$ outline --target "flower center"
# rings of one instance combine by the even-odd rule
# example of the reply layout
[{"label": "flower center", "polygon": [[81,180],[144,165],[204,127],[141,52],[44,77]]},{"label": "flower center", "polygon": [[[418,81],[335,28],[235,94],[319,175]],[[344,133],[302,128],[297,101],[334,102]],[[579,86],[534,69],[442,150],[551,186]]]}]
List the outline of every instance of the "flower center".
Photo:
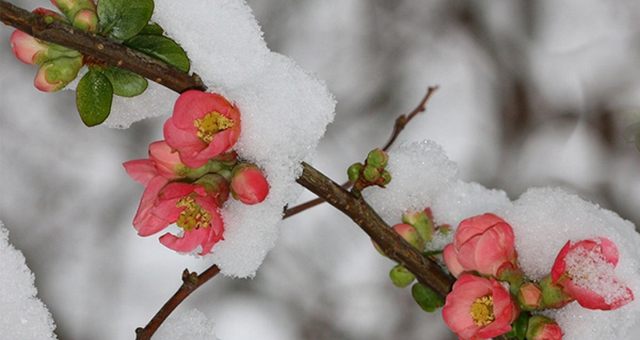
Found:
[{"label": "flower center", "polygon": [[471,307],[470,315],[473,319],[474,323],[478,326],[486,326],[492,323],[495,319],[493,308],[493,298],[491,295],[487,295],[480,298],[477,298]]},{"label": "flower center", "polygon": [[176,203],[176,207],[186,207],[180,214],[176,222],[178,226],[183,228],[186,232],[196,229],[209,227],[212,217],[211,213],[207,211],[191,197],[187,195],[187,197],[182,198]]},{"label": "flower center", "polygon": [[234,122],[230,119],[223,115],[215,111],[206,114],[202,119],[198,119],[194,121],[194,125],[198,130],[197,135],[200,139],[207,143],[211,142],[215,134],[220,131],[225,130],[234,126]]}]

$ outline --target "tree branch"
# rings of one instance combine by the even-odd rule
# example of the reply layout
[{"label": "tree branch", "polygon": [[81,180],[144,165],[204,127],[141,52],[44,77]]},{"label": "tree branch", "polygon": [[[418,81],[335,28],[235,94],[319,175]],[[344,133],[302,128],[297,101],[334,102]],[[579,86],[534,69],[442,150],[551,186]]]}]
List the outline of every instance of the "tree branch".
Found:
[{"label": "tree branch", "polygon": [[[77,50],[83,54],[91,56],[110,64],[138,74],[180,93],[190,89],[206,89],[197,76],[191,76],[146,55],[125,47],[114,41],[56,22],[46,24],[43,17],[29,12],[4,1],[0,1],[0,20],[7,25],[17,28],[39,39]],[[435,263],[425,258],[419,251],[408,244],[384,222],[362,198],[356,197],[309,165],[303,162],[304,171],[297,182],[347,215],[375,241],[388,257],[404,265],[416,276],[419,282],[431,288],[443,298],[449,292],[454,279]],[[217,274],[219,270],[215,265],[198,276],[186,273],[183,284],[173,297],[165,304],[146,327],[137,331],[139,339],[148,339],[174,308],[192,292]],[[434,90],[430,90],[423,102],[424,104]],[[403,129],[395,127],[394,135]],[[408,119],[424,110],[420,109]]]},{"label": "tree branch", "polygon": [[181,93],[189,89],[205,90],[204,86],[198,77],[193,77],[163,62],[124,46],[113,40],[54,21],[50,23],[46,23],[43,16],[26,11],[7,2],[0,0],[0,20],[6,25],[12,26],[36,38],[76,50],[85,55],[91,56],[114,66],[133,72],[158,83],[174,91]]},{"label": "tree branch", "polygon": [[[403,114],[396,119],[391,137],[382,150],[386,151],[390,148],[406,125],[419,113],[426,111],[426,105],[429,99],[432,95],[439,87],[438,86],[428,87],[426,95],[423,98],[420,103],[408,116]],[[291,208],[285,209],[283,217],[285,219],[301,212],[325,202],[322,198],[317,198],[306,202],[302,203]],[[342,184],[342,188],[348,189],[354,184],[351,182],[346,182]]]}]

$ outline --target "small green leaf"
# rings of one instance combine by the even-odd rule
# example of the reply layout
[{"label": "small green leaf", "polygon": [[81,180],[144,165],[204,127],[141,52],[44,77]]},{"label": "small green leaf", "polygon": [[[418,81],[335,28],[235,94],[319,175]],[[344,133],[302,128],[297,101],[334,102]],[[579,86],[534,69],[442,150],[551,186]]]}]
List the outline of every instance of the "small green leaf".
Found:
[{"label": "small green leaf", "polygon": [[161,36],[164,32],[164,30],[158,24],[154,23],[150,23],[145,26],[138,34],[141,35],[156,35]]},{"label": "small green leaf", "polygon": [[524,340],[528,326],[529,316],[526,312],[522,312],[519,317],[512,325],[512,329],[513,335],[510,337],[516,337],[521,340]]},{"label": "small green leaf", "polygon": [[444,302],[434,291],[429,288],[418,283],[417,283],[412,286],[412,294],[414,298],[423,310],[431,313],[437,311],[440,307],[444,306]]},{"label": "small green leaf", "polygon": [[112,86],[114,95],[125,97],[134,97],[144,92],[148,85],[147,80],[141,76],[131,72],[115,67],[109,66],[104,70],[104,74],[108,79]]},{"label": "small green leaf", "polygon": [[146,26],[150,19],[153,12],[154,6],[153,0],[99,0],[97,7],[97,12],[102,28],[102,33],[109,35],[117,39],[125,40],[132,37],[137,34]]},{"label": "small green leaf", "polygon": [[123,42],[124,45],[139,51],[173,66],[184,72],[188,72],[190,68],[190,63],[185,51],[175,42],[167,37],[154,35],[137,35]]},{"label": "small green leaf", "polygon": [[91,68],[82,78],[79,82],[76,91],[76,102],[79,113],[84,124],[90,127],[98,125],[105,121],[109,115],[111,108],[113,93],[112,86],[107,77],[100,71]]}]

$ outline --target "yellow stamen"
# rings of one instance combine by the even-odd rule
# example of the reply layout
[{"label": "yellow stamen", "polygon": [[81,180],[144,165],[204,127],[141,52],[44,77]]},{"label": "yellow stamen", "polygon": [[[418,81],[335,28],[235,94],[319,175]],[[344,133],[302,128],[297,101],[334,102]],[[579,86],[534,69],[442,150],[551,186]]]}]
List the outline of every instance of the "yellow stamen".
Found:
[{"label": "yellow stamen", "polygon": [[477,298],[471,307],[471,311],[470,314],[473,319],[474,323],[478,326],[486,326],[492,323],[495,319],[493,308],[493,298],[491,295],[487,295],[480,298]]},{"label": "yellow stamen", "polygon": [[183,228],[186,232],[196,229],[209,227],[212,217],[211,213],[207,211],[191,197],[188,196],[181,199],[176,203],[176,207],[187,207],[180,214],[176,222],[178,226]]},{"label": "yellow stamen", "polygon": [[215,111],[206,114],[202,119],[198,119],[194,121],[194,126],[198,129],[197,136],[202,140],[207,143],[211,142],[215,134],[221,131],[225,130],[234,126],[234,122],[230,119],[223,115]]}]

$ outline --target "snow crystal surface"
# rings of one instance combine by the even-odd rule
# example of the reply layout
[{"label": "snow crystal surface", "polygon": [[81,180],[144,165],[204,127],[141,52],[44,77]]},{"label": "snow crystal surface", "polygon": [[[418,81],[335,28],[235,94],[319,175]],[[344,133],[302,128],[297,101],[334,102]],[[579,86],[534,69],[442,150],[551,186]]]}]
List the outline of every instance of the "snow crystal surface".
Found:
[{"label": "snow crystal surface", "polygon": [[152,338],[154,340],[173,340],[178,339],[201,340],[219,340],[214,331],[215,327],[214,322],[201,312],[195,309],[183,312],[175,312],[170,315],[156,332]]},{"label": "snow crystal surface", "polygon": [[249,207],[229,199],[222,212],[225,228],[224,241],[219,242],[213,249],[213,261],[220,266],[222,273],[230,276],[245,277],[254,275],[267,253],[272,248],[279,233],[279,224],[284,206],[295,201],[301,190],[294,182],[302,170],[300,163],[310,159],[320,138],[334,117],[335,101],[324,84],[300,68],[291,59],[270,51],[262,38],[262,33],[249,7],[241,0],[191,0],[185,1],[157,0],[152,20],[161,25],[167,34],[178,42],[187,52],[192,64],[192,71],[198,74],[211,91],[220,93],[238,106],[242,115],[242,131],[235,148],[241,158],[251,161],[263,169],[271,186],[270,192],[265,202]]},{"label": "snow crystal surface", "polygon": [[385,188],[369,187],[362,192],[364,198],[388,224],[394,224],[407,211],[420,211],[434,204],[438,195],[451,187],[457,179],[458,173],[457,165],[449,160],[441,146],[430,140],[417,143],[403,143],[388,152],[389,158],[387,169],[391,174],[392,180]]},{"label": "snow crystal surface", "polygon": [[40,340],[57,338],[53,332],[55,327],[51,316],[47,308],[36,296],[37,290],[34,284],[34,276],[26,265],[23,254],[8,243],[8,231],[0,220],[0,333],[3,339]]},{"label": "snow crystal surface", "polygon": [[565,333],[564,340],[589,340],[625,338],[630,327],[640,319],[640,247],[640,236],[635,230],[633,224],[621,218],[616,214],[559,189],[553,188],[534,188],[527,191],[509,208],[498,210],[497,214],[502,217],[514,228],[516,248],[520,266],[528,277],[534,280],[538,280],[549,274],[558,253],[567,241],[578,241],[598,237],[606,237],[616,244],[619,252],[619,261],[613,272],[618,282],[628,287],[634,292],[635,300],[617,310],[609,311],[596,311],[583,308],[575,302],[559,310],[553,310],[546,313],[557,321]]}]

